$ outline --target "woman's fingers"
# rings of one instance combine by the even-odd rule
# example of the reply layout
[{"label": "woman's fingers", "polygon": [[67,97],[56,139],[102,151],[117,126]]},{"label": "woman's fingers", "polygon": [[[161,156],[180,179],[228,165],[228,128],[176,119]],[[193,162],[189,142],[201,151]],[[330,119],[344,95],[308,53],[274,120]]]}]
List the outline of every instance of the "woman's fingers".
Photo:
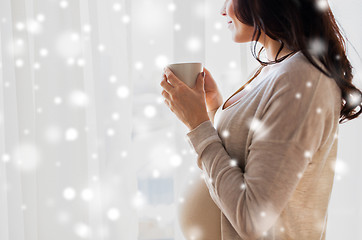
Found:
[{"label": "woman's fingers", "polygon": [[174,87],[169,83],[167,82],[167,78],[165,74],[163,75],[163,79],[160,84],[164,89],[165,90],[169,93],[171,92]]},{"label": "woman's fingers", "polygon": [[203,68],[204,73],[205,71],[205,75],[208,74],[210,74],[211,75],[209,71],[209,70],[204,67]]},{"label": "woman's fingers", "polygon": [[186,84],[181,81],[181,79],[180,81],[177,77],[170,69],[166,67],[165,69],[165,73],[167,77],[167,78],[170,82],[171,85],[175,87],[183,85],[184,85]]},{"label": "woman's fingers", "polygon": [[164,90],[163,90],[161,94],[165,99],[169,100],[170,98],[170,94],[168,93]]}]

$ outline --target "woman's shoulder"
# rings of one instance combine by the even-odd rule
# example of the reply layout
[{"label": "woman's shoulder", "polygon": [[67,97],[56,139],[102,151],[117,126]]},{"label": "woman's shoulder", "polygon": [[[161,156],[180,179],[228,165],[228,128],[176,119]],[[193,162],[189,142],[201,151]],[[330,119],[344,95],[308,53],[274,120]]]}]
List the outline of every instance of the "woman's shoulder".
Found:
[{"label": "woman's shoulder", "polygon": [[[298,52],[281,62],[275,65],[273,73],[286,77],[284,76],[286,75],[290,78],[306,78],[320,75],[321,71],[316,68],[304,55],[301,51],[298,51]],[[318,62],[316,64],[320,65]]]},{"label": "woman's shoulder", "polygon": [[[273,70],[272,78],[274,78],[277,85],[290,85],[294,87],[314,87],[318,84],[325,87],[327,86],[336,89],[337,85],[334,79],[327,76],[322,72],[315,66],[305,57],[301,51],[300,51],[295,54],[289,58],[280,63],[279,65],[277,64]],[[325,70],[325,68],[322,64],[316,57],[312,57],[315,61],[318,66]]]},{"label": "woman's shoulder", "polygon": [[[282,93],[286,95],[286,99],[297,100],[304,103],[307,103],[314,100],[314,104],[321,106],[328,105],[327,108],[331,108],[340,109],[341,91],[334,79],[327,76],[308,61],[308,60],[301,52],[296,55],[294,55],[290,58],[285,60],[286,62],[275,67],[270,77],[270,83],[268,86],[270,93],[270,98],[271,100],[273,95],[279,95]],[[284,104],[288,104],[287,100]]]}]

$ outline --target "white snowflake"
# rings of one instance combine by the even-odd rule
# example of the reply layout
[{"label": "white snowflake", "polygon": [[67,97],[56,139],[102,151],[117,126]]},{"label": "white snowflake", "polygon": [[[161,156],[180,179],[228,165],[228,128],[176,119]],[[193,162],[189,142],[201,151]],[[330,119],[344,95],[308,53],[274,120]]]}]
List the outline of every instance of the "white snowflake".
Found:
[{"label": "white snowflake", "polygon": [[103,44],[99,44],[98,46],[98,50],[99,52],[103,52],[105,50],[105,46]]},{"label": "white snowflake", "polygon": [[19,31],[21,31],[25,29],[25,24],[22,22],[18,22],[16,25],[16,29]]},{"label": "white snowflake", "polygon": [[19,169],[25,171],[31,171],[35,170],[38,166],[40,162],[41,158],[39,148],[38,150],[37,146],[32,143],[28,142],[24,142],[16,146],[14,150],[12,155],[14,160],[18,165]]},{"label": "white snowflake", "polygon": [[119,12],[122,8],[121,4],[119,3],[114,3],[113,6],[113,10],[117,12]]},{"label": "white snowflake", "polygon": [[70,95],[70,101],[73,105],[77,106],[82,107],[87,105],[89,101],[88,95],[82,91],[80,90],[74,90]]},{"label": "white snowflake", "polygon": [[195,240],[202,239],[203,233],[201,229],[201,228],[196,225],[197,226],[192,226],[188,229],[188,233],[187,234],[190,239],[191,240]]},{"label": "white snowflake", "polygon": [[67,200],[72,200],[74,199],[76,195],[76,191],[71,187],[68,187],[64,189],[63,192],[63,197]]},{"label": "white snowflake", "polygon": [[42,14],[38,14],[36,17],[37,21],[40,22],[44,22],[45,18],[46,17]]},{"label": "white snowflake", "polygon": [[26,27],[29,34],[38,34],[42,31],[42,27],[39,22],[32,19],[29,19],[27,22]]},{"label": "white snowflake", "polygon": [[145,203],[146,205],[146,200],[143,194],[141,193],[143,192],[138,191],[136,195],[134,197],[133,195],[132,201],[132,205],[138,210],[139,210],[144,207]]},{"label": "white snowflake", "polygon": [[122,151],[121,154],[122,159],[123,158],[127,156],[128,155],[127,151]]},{"label": "white snowflake", "polygon": [[9,155],[5,153],[5,154],[2,155],[2,159],[4,163],[5,161],[5,163],[10,161],[10,156]]},{"label": "white snowflake", "polygon": [[39,64],[41,63],[35,62],[34,61],[33,68],[36,70],[40,69],[41,65]]},{"label": "white snowflake", "polygon": [[128,87],[124,86],[120,86],[119,88],[118,86],[117,93],[118,97],[123,98],[127,98],[129,95],[129,91]]},{"label": "white snowflake", "polygon": [[24,44],[24,40],[20,38],[16,40],[16,44],[19,46],[23,46]]},{"label": "white snowflake", "polygon": [[115,133],[114,129],[110,128],[108,129],[107,130],[107,135],[110,136],[114,136],[115,134]]},{"label": "white snowflake", "polygon": [[352,95],[352,93],[348,95],[348,100],[352,105],[356,105],[360,103],[361,102],[361,98],[362,96],[358,93],[353,93]]},{"label": "white snowflake", "polygon": [[128,15],[124,15],[122,18],[123,23],[128,24],[130,21],[131,20],[129,16]]},{"label": "white snowflake", "polygon": [[253,118],[251,122],[250,121],[250,126],[249,126],[251,130],[255,131],[259,129],[261,126],[262,128],[262,122],[258,119],[257,118]]},{"label": "white snowflake", "polygon": [[348,173],[349,169],[348,170],[348,165],[342,160],[341,159],[337,159],[334,164],[333,166],[333,163],[331,167],[332,169],[333,170],[334,170],[336,174],[340,176],[345,175]]},{"label": "white snowflake", "polygon": [[229,64],[229,67],[232,69],[236,68],[237,65],[235,61],[231,61]]},{"label": "white snowflake", "polygon": [[62,98],[60,97],[55,97],[54,99],[54,103],[57,105],[61,104],[62,102]]},{"label": "white snowflake", "polygon": [[199,38],[195,37],[192,37],[187,40],[187,49],[190,51],[195,52],[200,50],[201,46],[201,42]]},{"label": "white snowflake", "polygon": [[137,61],[134,66],[136,70],[142,70],[143,68],[143,63],[141,61]]},{"label": "white snowflake", "polygon": [[223,130],[222,132],[222,136],[225,138],[229,137],[230,134],[228,130]]},{"label": "white snowflake", "polygon": [[115,221],[119,219],[120,215],[119,210],[116,208],[111,208],[107,211],[107,215],[110,220]]},{"label": "white snowflake", "polygon": [[222,28],[222,24],[220,22],[216,22],[214,25],[215,29],[219,29],[218,30]]},{"label": "white snowflake", "polygon": [[88,201],[87,202],[92,200],[94,196],[94,194],[92,190],[88,188],[87,188],[83,190],[82,189],[81,196],[84,201]]},{"label": "white snowflake", "polygon": [[21,59],[17,59],[15,62],[16,67],[20,68],[23,67],[24,63],[25,62]]},{"label": "white snowflake", "polygon": [[237,161],[232,159],[231,161],[230,159],[230,166],[233,167],[237,166]]},{"label": "white snowflake", "polygon": [[182,160],[181,156],[180,156],[176,154],[172,155],[170,158],[170,162],[171,166],[176,167],[180,166],[182,162]]},{"label": "white snowflake", "polygon": [[83,27],[83,31],[86,33],[87,33],[91,32],[92,28],[91,25],[87,24],[86,23]]},{"label": "white snowflake", "polygon": [[83,67],[85,64],[85,60],[82,58],[78,58],[77,61],[77,65],[81,67]]},{"label": "white snowflake", "polygon": [[65,0],[63,0],[59,2],[59,6],[64,9],[68,7],[69,3]]},{"label": "white snowflake", "polygon": [[77,235],[81,238],[89,238],[91,235],[91,229],[87,224],[83,223],[77,223],[76,225],[75,223],[74,230],[76,234]]},{"label": "white snowflake", "polygon": [[[72,58],[74,64],[74,58],[78,57],[81,54],[82,50],[82,42],[81,44],[79,33],[72,31],[69,30],[59,34],[56,39],[56,51],[58,55],[66,59]],[[69,61],[68,59],[68,64],[70,64]]]},{"label": "white snowflake", "polygon": [[314,55],[318,56],[322,55],[326,52],[327,48],[326,42],[323,39],[319,38],[314,38],[309,41],[309,50],[312,55]]},{"label": "white snowflake", "polygon": [[144,109],[144,113],[147,118],[152,118],[156,116],[157,112],[156,108],[152,105],[147,105]]},{"label": "white snowflake", "polygon": [[155,169],[152,171],[152,174],[153,178],[159,178],[160,174],[159,170]]},{"label": "white snowflake", "polygon": [[109,76],[109,81],[110,83],[114,83],[117,82],[117,77],[118,76],[113,75]]},{"label": "white snowflake", "polygon": [[118,121],[120,117],[119,114],[120,113],[115,112],[113,113],[112,114],[112,118],[114,121]]},{"label": "white snowflake", "polygon": [[73,128],[70,128],[66,130],[65,135],[65,139],[68,141],[73,141],[77,139],[78,137],[78,132],[77,130]]},{"label": "white snowflake", "polygon": [[219,35],[213,35],[212,37],[212,41],[215,42],[215,43],[220,41],[220,39]]},{"label": "white snowflake", "polygon": [[162,69],[166,66],[164,65],[167,65],[169,61],[167,57],[163,55],[160,55],[156,57],[155,62],[156,66],[160,69]]},{"label": "white snowflake", "polygon": [[168,6],[168,10],[171,12],[174,12],[176,9],[176,5],[174,3],[170,3]]},{"label": "white snowflake", "polygon": [[328,2],[327,0],[317,0],[316,3],[316,8],[321,11],[325,11],[328,10],[329,7]]},{"label": "white snowflake", "polygon": [[311,152],[309,151],[305,151],[304,153],[304,157],[307,158],[311,158],[312,156]]},{"label": "white snowflake", "polygon": [[174,26],[174,30],[177,31],[181,30],[181,25],[179,24],[175,24]]}]

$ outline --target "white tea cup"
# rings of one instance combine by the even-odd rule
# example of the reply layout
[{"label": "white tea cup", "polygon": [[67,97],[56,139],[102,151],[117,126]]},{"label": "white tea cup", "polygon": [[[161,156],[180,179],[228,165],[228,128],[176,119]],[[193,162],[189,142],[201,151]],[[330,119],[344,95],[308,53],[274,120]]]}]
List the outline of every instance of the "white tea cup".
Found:
[{"label": "white tea cup", "polygon": [[198,75],[203,71],[203,64],[200,62],[182,62],[178,63],[168,64],[167,66],[176,76],[178,78],[192,89],[195,86]]}]

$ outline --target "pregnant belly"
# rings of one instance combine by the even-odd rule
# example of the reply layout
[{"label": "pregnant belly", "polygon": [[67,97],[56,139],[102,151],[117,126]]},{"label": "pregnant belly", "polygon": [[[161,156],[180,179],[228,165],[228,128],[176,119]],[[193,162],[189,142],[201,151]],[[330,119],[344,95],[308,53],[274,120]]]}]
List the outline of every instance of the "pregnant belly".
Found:
[{"label": "pregnant belly", "polygon": [[209,191],[204,181],[199,174],[196,174],[192,179],[193,183],[186,186],[182,196],[184,198],[184,202],[180,203],[178,207],[178,218],[181,230],[187,240],[221,240],[221,212],[210,196]]}]

